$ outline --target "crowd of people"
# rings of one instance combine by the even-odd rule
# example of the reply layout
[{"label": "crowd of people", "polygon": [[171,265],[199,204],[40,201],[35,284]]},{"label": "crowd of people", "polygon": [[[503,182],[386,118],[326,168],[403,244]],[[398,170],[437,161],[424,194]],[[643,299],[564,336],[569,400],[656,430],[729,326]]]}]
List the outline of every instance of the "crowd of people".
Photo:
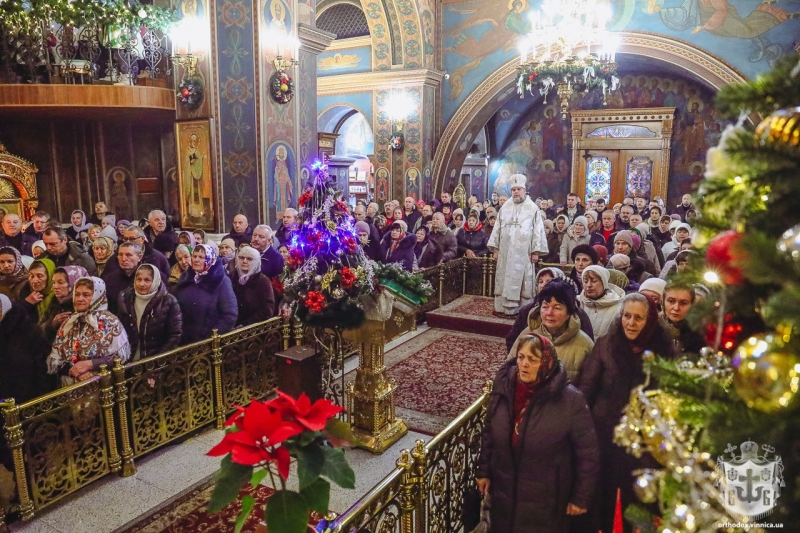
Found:
[{"label": "crowd of people", "polygon": [[[699,216],[687,194],[669,215],[662,199],[629,198],[610,207],[603,198],[591,198],[585,205],[572,193],[563,205],[526,195],[524,176],[511,180],[511,198],[494,194],[483,202],[473,195],[462,210],[445,191],[437,201],[386,201],[382,211],[377,203],[357,203],[352,210],[363,251],[369,259],[415,271],[462,257],[472,258],[493,255],[497,259],[495,314],[517,317],[508,339],[509,358],[496,377],[485,428],[478,478],[481,491],[493,494],[492,514],[499,531],[534,531],[528,526],[547,517],[548,531],[564,531],[591,509],[592,527],[610,530],[617,487],[626,501],[633,501],[630,473],[641,464],[612,444],[612,432],[632,388],[644,382],[640,355],[647,349],[667,357],[701,348],[703,340],[685,321],[693,304],[708,294],[706,287],[681,285],[670,274],[682,271],[691,259],[694,224]],[[235,215],[230,232],[216,244],[204,231],[177,229],[160,209],[137,223],[116,219],[100,201],[90,217],[76,209],[66,225],[39,210],[26,225],[16,213],[3,216],[0,251],[0,361],[9,371],[0,376],[0,395],[23,401],[97,374],[101,365],[139,360],[240,327],[278,315],[292,235],[299,223],[297,210],[286,208],[276,230],[265,224],[251,225],[245,215]]]}]

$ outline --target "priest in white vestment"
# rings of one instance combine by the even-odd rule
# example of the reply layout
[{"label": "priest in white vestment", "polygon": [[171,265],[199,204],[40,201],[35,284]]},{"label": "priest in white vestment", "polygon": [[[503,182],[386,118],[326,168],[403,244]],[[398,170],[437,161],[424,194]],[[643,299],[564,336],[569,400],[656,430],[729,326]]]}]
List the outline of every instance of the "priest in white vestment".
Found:
[{"label": "priest in white vestment", "polygon": [[540,255],[548,254],[548,248],[542,213],[532,200],[526,194],[526,177],[521,174],[514,174],[510,179],[512,198],[500,208],[497,220],[488,242],[488,247],[493,252],[497,262],[494,305],[496,314],[514,316],[521,307],[529,303],[535,295],[534,266]]}]

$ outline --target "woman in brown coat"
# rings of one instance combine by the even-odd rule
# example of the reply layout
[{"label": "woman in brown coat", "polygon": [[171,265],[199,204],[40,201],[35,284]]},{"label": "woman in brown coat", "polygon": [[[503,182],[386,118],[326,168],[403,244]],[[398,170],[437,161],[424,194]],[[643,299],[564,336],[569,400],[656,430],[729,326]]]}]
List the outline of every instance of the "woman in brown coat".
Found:
[{"label": "woman in brown coat", "polygon": [[275,316],[275,296],[270,280],[261,271],[261,256],[259,252],[250,246],[244,246],[237,252],[235,267],[232,272],[231,279],[233,290],[237,300],[238,308],[237,326],[246,326],[267,320]]}]

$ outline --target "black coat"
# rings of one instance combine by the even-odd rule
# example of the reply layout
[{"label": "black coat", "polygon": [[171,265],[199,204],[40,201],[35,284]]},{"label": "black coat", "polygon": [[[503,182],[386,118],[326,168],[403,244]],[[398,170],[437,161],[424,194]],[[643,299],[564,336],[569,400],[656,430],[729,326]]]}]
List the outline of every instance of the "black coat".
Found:
[{"label": "black coat", "polygon": [[213,330],[217,329],[219,334],[227,333],[234,328],[237,323],[238,309],[235,295],[229,280],[220,261],[211,267],[206,275],[200,277],[199,283],[195,283],[195,272],[190,268],[181,275],[175,288],[174,294],[180,305],[184,321],[182,344],[187,344],[205,340],[211,337]]},{"label": "black coat", "polygon": [[511,359],[502,366],[495,377],[482,436],[482,445],[477,467],[477,478],[490,478],[491,509],[490,513],[492,531],[506,533],[552,533],[569,531],[570,520],[566,512],[569,503],[585,509],[590,507],[600,467],[596,435],[588,408],[581,392],[570,384],[561,362],[557,365],[530,401],[520,425],[516,446],[512,446],[511,434],[514,429],[514,401],[516,385],[516,359]]},{"label": "black coat", "polygon": [[136,314],[134,306],[135,296],[135,289],[131,287],[123,291],[118,297],[116,314],[125,328],[131,347],[131,353],[136,354],[138,348],[140,358],[152,357],[176,348],[180,343],[183,331],[183,322],[182,313],[176,298],[167,291],[166,285],[162,282],[157,294],[147,303],[138,327],[136,323]]},{"label": "black coat", "polygon": [[119,296],[127,289],[133,287],[136,269],[134,269],[129,276],[117,263],[115,268],[106,268],[100,277],[106,283],[106,294],[108,302],[108,310],[116,315],[118,311]]},{"label": "black coat", "polygon": [[67,241],[67,249],[64,254],[57,256],[47,252],[42,257],[52,260],[56,267],[68,266],[71,265],[84,267],[90,276],[96,275],[96,265],[94,261],[83,248],[79,243]]},{"label": "black coat", "polygon": [[12,307],[0,321],[0,366],[3,370],[0,374],[0,398],[13,398],[20,404],[47,393],[55,388],[55,382],[48,376],[46,361],[50,351],[50,345],[34,322],[30,321],[27,312],[12,302]]},{"label": "black coat", "polygon": [[418,266],[421,269],[432,267],[440,264],[443,260],[443,253],[441,248],[437,242],[427,238],[427,242],[415,244],[415,254]]},{"label": "black coat", "polygon": [[261,255],[261,271],[267,278],[272,278],[279,276],[284,271],[284,260],[278,251],[271,247],[268,247]]},{"label": "black coat", "polygon": [[234,241],[236,245],[236,250],[243,244],[250,244],[252,237],[253,229],[249,224],[244,233],[238,234],[231,228],[231,232],[223,237],[222,240],[226,239],[230,239]]},{"label": "black coat", "polygon": [[[607,334],[597,339],[593,350],[584,360],[576,384],[583,393],[590,408],[597,434],[601,456],[602,470],[593,513],[594,530],[612,531],[612,527],[617,488],[621,489],[623,509],[628,505],[637,501],[632,486],[634,479],[630,472],[639,468],[659,467],[649,454],[638,459],[628,454],[625,449],[613,443],[614,428],[620,421],[622,410],[628,403],[632,389],[644,383],[645,379],[641,354],[634,354],[622,329],[618,318],[612,325]],[[660,356],[669,359],[674,357],[673,342],[665,329],[660,324],[645,347]],[[656,388],[652,378],[651,387]]]},{"label": "black coat", "polygon": [[414,251],[417,237],[413,234],[407,234],[399,243],[397,248],[391,252],[391,234],[387,233],[381,241],[381,254],[380,261],[385,264],[396,263],[400,263],[403,269],[412,272],[415,258]]},{"label": "black coat", "polygon": [[237,325],[246,326],[265,321],[275,316],[275,295],[270,279],[259,272],[256,276],[251,276],[243,286],[238,280],[239,277],[235,270],[231,277],[231,282],[238,306],[238,314]]},{"label": "black coat", "polygon": [[490,252],[487,245],[489,237],[481,228],[474,231],[469,231],[463,227],[456,231],[456,237],[459,256],[464,256],[467,250],[472,250],[478,256],[488,255]]}]

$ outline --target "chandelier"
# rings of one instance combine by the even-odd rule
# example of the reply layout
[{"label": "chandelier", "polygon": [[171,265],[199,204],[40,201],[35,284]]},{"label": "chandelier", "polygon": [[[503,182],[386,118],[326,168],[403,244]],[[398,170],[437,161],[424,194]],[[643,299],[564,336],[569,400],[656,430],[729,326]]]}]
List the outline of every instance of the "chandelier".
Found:
[{"label": "chandelier", "polygon": [[522,99],[527,91],[533,96],[542,95],[546,105],[548,93],[555,92],[559,98],[562,117],[566,118],[569,108],[569,100],[574,91],[602,91],[604,107],[609,89],[615,90],[618,82],[615,59],[617,39],[606,27],[610,18],[610,7],[598,5],[598,0],[544,0],[541,5],[542,9],[531,14],[531,30],[520,46],[520,65],[518,69],[517,91]]}]

